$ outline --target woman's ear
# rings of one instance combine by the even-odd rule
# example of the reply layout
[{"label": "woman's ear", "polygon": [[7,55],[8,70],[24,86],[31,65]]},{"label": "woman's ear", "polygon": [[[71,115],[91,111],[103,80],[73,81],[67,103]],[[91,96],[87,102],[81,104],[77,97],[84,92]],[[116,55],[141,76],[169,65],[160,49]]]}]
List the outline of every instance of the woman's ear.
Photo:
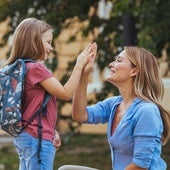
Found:
[{"label": "woman's ear", "polygon": [[139,70],[139,68],[137,67],[133,67],[131,72],[131,76],[136,76],[138,74]]}]

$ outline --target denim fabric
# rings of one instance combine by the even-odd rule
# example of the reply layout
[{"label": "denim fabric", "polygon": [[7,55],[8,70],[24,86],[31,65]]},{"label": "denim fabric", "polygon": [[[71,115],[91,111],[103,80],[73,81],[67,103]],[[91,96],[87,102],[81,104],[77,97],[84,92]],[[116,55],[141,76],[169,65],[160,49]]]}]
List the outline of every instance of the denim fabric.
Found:
[{"label": "denim fabric", "polygon": [[18,137],[14,137],[13,139],[13,143],[16,148],[17,152],[19,156],[20,161],[19,170],[53,170],[53,164],[56,150],[52,142],[51,142],[47,140],[42,140],[40,155],[41,159],[41,163],[38,163],[37,153],[38,143],[38,138],[35,138],[25,132],[22,132]]}]

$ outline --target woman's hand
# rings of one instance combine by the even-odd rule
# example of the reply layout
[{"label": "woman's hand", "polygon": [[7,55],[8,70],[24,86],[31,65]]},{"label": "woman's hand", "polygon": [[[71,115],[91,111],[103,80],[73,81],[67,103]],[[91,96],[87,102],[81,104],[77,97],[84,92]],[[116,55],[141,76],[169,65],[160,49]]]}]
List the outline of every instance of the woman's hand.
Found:
[{"label": "woman's hand", "polygon": [[55,134],[53,143],[57,151],[58,151],[61,146],[61,139],[59,134],[56,130],[55,133]]},{"label": "woman's hand", "polygon": [[83,71],[83,75],[87,75],[88,76],[92,71],[94,66],[94,62],[97,54],[97,44],[95,43],[94,42],[91,46],[90,53],[91,55],[88,62]]},{"label": "woman's hand", "polygon": [[92,49],[94,48],[94,44],[97,44],[95,43],[89,43],[85,49],[81,52],[77,58],[76,66],[77,65],[82,67],[82,68],[88,63],[90,59],[93,55],[94,51]]}]

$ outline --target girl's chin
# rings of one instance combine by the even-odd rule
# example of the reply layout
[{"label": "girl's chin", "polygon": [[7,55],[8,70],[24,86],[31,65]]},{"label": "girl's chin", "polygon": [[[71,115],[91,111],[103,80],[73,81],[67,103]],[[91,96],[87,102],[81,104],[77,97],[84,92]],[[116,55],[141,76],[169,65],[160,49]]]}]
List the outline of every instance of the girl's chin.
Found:
[{"label": "girl's chin", "polygon": [[48,59],[48,55],[46,54],[44,58],[46,61]]}]

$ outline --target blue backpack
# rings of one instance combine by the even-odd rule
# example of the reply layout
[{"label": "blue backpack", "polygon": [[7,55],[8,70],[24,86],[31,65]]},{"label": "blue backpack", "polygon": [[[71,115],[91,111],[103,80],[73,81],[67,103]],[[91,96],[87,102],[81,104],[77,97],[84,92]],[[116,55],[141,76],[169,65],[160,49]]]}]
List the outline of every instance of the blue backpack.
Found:
[{"label": "blue backpack", "polygon": [[39,115],[45,108],[47,104],[50,97],[51,96],[47,93],[46,97],[44,99],[43,106],[38,110],[36,112],[30,119],[25,126],[22,126],[22,121],[21,104],[22,92],[24,84],[24,81],[26,73],[26,66],[25,62],[33,62],[33,60],[29,60],[19,59],[12,64],[6,66],[0,69],[0,128],[9,134],[16,137],[17,136],[23,131],[23,129],[27,127],[29,123]]}]

